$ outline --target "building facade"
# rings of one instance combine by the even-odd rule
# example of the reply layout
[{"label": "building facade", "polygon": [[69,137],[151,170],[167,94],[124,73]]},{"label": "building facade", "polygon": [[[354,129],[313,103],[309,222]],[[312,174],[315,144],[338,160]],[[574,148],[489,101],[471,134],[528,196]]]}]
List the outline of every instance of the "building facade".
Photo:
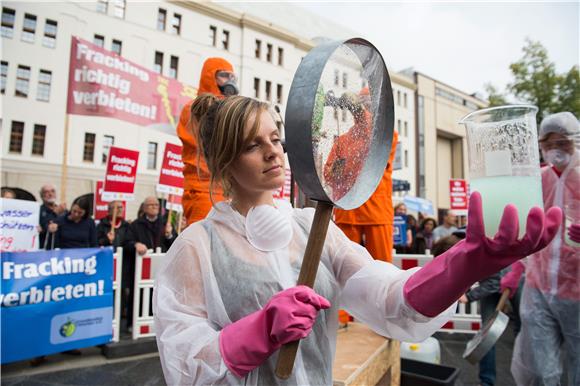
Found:
[{"label": "building facade", "polygon": [[415,94],[416,116],[416,149],[417,175],[416,196],[429,199],[439,211],[450,208],[449,185],[449,178],[469,179],[468,168],[466,134],[465,127],[459,124],[460,119],[469,113],[487,106],[486,102],[421,73],[412,71],[405,73],[412,74],[417,88]]}]

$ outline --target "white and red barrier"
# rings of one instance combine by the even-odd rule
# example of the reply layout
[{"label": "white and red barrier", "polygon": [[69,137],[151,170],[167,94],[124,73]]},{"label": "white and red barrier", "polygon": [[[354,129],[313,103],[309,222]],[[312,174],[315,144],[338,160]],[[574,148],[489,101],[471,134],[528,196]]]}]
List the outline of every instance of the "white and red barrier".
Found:
[{"label": "white and red barrier", "polygon": [[155,274],[160,266],[163,258],[165,257],[165,253],[161,253],[161,249],[158,247],[154,254],[150,249],[145,255],[136,254],[135,269],[135,281],[134,286],[133,309],[132,339],[137,339],[155,336],[153,319],[152,300]]},{"label": "white and red barrier", "polygon": [[[477,333],[481,327],[481,316],[478,311],[477,301],[469,304],[459,304],[455,314],[452,319],[443,326],[440,330],[441,332],[458,333]],[[422,267],[434,258],[428,249],[425,254],[397,254],[393,250],[393,264],[402,269],[405,270],[416,267]]]},{"label": "white and red barrier", "polygon": [[113,314],[113,321],[112,325],[113,329],[113,341],[118,342],[120,338],[121,301],[121,294],[122,290],[120,285],[121,285],[122,272],[123,256],[123,250],[120,246],[116,251],[113,256],[113,282],[112,284],[114,297]]}]

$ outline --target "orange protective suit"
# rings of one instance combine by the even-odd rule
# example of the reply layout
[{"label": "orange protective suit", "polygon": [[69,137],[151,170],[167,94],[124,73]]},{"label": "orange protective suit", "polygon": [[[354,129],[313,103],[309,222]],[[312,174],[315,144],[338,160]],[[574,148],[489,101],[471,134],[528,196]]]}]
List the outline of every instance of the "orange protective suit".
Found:
[{"label": "orange protective suit", "polygon": [[[193,100],[183,107],[177,129],[177,134],[183,143],[182,160],[185,165],[183,170],[184,178],[184,194],[181,200],[188,225],[206,217],[212,206],[209,194],[210,175],[206,162],[200,153],[198,164],[198,155],[199,147],[197,141],[197,123],[191,120],[191,107]],[[220,97],[224,97],[220,91],[216,82],[216,73],[223,70],[233,72],[233,66],[223,58],[210,58],[205,61],[202,70],[197,94],[210,93]],[[222,201],[224,197],[221,188],[215,187],[213,193],[214,202]]]},{"label": "orange protective suit", "polygon": [[370,198],[361,207],[347,211],[339,209],[335,209],[335,222],[346,235],[354,242],[361,244],[364,236],[364,245],[369,252],[375,259],[390,262],[392,262],[393,236],[393,221],[394,211],[392,203],[392,180],[393,162],[396,150],[396,146],[398,141],[398,134],[394,132],[393,140],[388,163],[381,180],[376,190]]}]

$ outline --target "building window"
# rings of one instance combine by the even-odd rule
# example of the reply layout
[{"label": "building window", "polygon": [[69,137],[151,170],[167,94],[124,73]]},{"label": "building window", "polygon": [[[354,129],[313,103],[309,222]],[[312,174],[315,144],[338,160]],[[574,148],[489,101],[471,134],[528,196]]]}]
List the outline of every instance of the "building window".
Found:
[{"label": "building window", "polygon": [[161,52],[156,51],[155,54],[154,71],[159,74],[162,74],[163,68],[163,53]]},{"label": "building window", "polygon": [[37,100],[44,101],[48,102],[50,98],[51,82],[51,78],[52,76],[51,71],[44,70],[40,70],[39,75],[38,81],[37,96]]},{"label": "building window", "polygon": [[124,0],[113,0],[114,11],[114,15],[115,17],[123,19],[125,15],[126,1]]},{"label": "building window", "polygon": [[271,63],[272,61],[273,52],[273,48],[272,44],[267,44],[266,49],[267,47],[266,56],[266,60]]},{"label": "building window", "polygon": [[156,169],[157,161],[157,150],[158,144],[155,142],[149,142],[148,145],[148,149],[147,168],[151,170],[152,170]]},{"label": "building window", "polygon": [[407,108],[407,93],[404,93],[403,98],[404,102],[402,103],[404,103],[404,107]]},{"label": "building window", "polygon": [[334,84],[335,86],[339,86],[340,82],[340,74],[339,70],[335,70],[334,73]]},{"label": "building window", "polygon": [[32,155],[44,156],[45,141],[46,131],[46,125],[35,124],[34,127],[32,147]]},{"label": "building window", "polygon": [[166,25],[167,13],[165,9],[160,8],[158,9],[157,24],[157,29],[161,31],[164,31],[166,27]]},{"label": "building window", "polygon": [[255,98],[259,98],[260,94],[260,79],[258,78],[254,78],[254,88]]},{"label": "building window", "polygon": [[397,105],[399,105],[400,107],[401,103],[401,92],[399,91],[397,91]]},{"label": "building window", "polygon": [[54,48],[56,46],[57,26],[57,22],[53,20],[47,19],[46,20],[45,25],[43,42],[43,46],[50,48]]},{"label": "building window", "polygon": [[278,104],[281,104],[282,102],[283,96],[283,85],[279,84],[277,84],[276,100]]},{"label": "building window", "polygon": [[96,6],[96,8],[97,12],[107,14],[108,2],[108,0],[98,0]]},{"label": "building window", "polygon": [[229,44],[230,32],[226,30],[223,30],[223,36],[222,45],[224,50],[229,50]]},{"label": "building window", "polygon": [[85,133],[84,145],[83,156],[83,161],[89,162],[93,162],[94,160],[95,141],[96,135],[93,133]]},{"label": "building window", "polygon": [[0,68],[1,69],[0,74],[0,92],[1,94],[5,94],[6,86],[7,82],[8,68],[8,62],[2,60]]},{"label": "building window", "polygon": [[255,58],[261,59],[261,40],[257,39],[255,41]]},{"label": "building window", "polygon": [[102,164],[106,164],[107,161],[110,148],[114,145],[114,136],[106,135],[104,135],[103,140],[102,160]]},{"label": "building window", "polygon": [[3,7],[2,10],[1,29],[1,33],[3,37],[12,38],[13,34],[15,18],[15,10],[9,8]]},{"label": "building window", "polygon": [[35,34],[37,21],[37,16],[26,13],[24,17],[24,21],[23,26],[22,35],[21,39],[24,41],[33,43],[35,38]]},{"label": "building window", "polygon": [[24,122],[12,121],[11,134],[10,133],[9,153],[21,153],[22,151],[23,138],[24,128]]},{"label": "building window", "polygon": [[212,43],[212,46],[216,47],[217,43],[217,27],[212,25],[211,27],[210,25],[210,39]]},{"label": "building window", "polygon": [[180,14],[174,13],[171,24],[171,33],[178,35],[180,35],[181,23],[181,18],[182,16]]},{"label": "building window", "polygon": [[348,88],[348,79],[346,71],[344,74],[343,72],[342,83],[342,87],[344,88]]},{"label": "building window", "polygon": [[27,97],[29,92],[30,72],[31,72],[30,67],[19,65],[17,70],[15,90],[15,96],[23,97]]},{"label": "building window", "polygon": [[408,150],[405,150],[404,153],[404,167],[407,168],[408,166]]},{"label": "building window", "polygon": [[402,133],[402,124],[401,120],[397,120],[397,131],[398,133]]},{"label": "building window", "polygon": [[267,101],[271,101],[271,85],[272,87],[271,81],[266,81],[265,83],[265,87],[266,99]]},{"label": "building window", "polygon": [[404,123],[404,136],[407,137],[408,137],[408,123],[406,120]]},{"label": "building window", "polygon": [[96,34],[94,36],[93,43],[98,46],[102,48],[104,48],[104,43],[105,39],[104,36]]},{"label": "building window", "polygon": [[111,45],[111,50],[120,56],[122,51],[122,42],[119,40],[113,39]]},{"label": "building window", "polygon": [[178,57],[174,56],[171,56],[170,58],[170,62],[169,77],[174,78],[176,79],[178,74],[178,61],[179,61]]},{"label": "building window", "polygon": [[347,110],[345,109],[341,109],[341,118],[342,122],[346,122],[347,118]]},{"label": "building window", "polygon": [[284,49],[280,47],[278,49],[278,64],[279,66],[283,66],[284,58]]}]

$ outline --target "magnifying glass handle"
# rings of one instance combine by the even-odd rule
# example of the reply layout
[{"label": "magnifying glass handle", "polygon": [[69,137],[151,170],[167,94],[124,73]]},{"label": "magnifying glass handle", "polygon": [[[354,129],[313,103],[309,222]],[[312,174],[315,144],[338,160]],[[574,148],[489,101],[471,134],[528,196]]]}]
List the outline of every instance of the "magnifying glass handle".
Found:
[{"label": "magnifying glass handle", "polygon": [[[320,260],[321,253],[324,245],[329,224],[332,214],[333,205],[328,202],[319,201],[317,205],[302,264],[297,285],[305,285],[312,288],[314,284]],[[280,350],[275,373],[280,379],[286,379],[291,375],[295,359],[299,345],[299,340],[284,345]]]},{"label": "magnifying glass handle", "polygon": [[507,287],[502,293],[500,299],[496,308],[497,311],[502,311],[509,296],[510,292],[510,291]]}]

